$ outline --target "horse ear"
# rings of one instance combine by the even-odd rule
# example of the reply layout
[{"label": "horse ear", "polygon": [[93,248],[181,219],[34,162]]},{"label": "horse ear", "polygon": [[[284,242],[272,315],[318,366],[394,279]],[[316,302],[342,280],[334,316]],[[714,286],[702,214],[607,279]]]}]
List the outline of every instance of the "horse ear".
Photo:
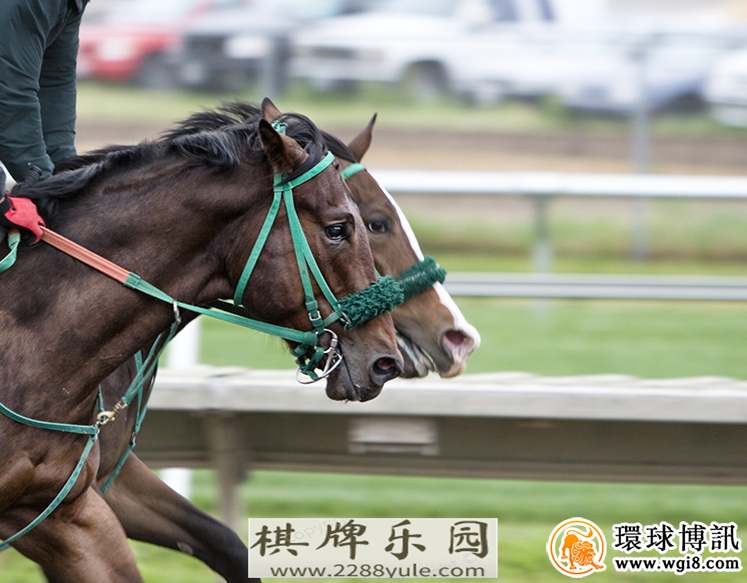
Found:
[{"label": "horse ear", "polygon": [[356,159],[356,161],[360,162],[370,146],[372,138],[373,127],[377,117],[375,113],[371,120],[365,129],[348,144],[349,149]]},{"label": "horse ear", "polygon": [[269,122],[271,122],[278,118],[282,114],[279,110],[269,98],[265,97],[261,104],[261,112],[262,118]]},{"label": "horse ear", "polygon": [[262,148],[269,161],[272,168],[275,173],[287,174],[299,166],[305,159],[307,155],[298,143],[293,139],[281,134],[274,129],[268,121],[261,119],[259,123],[259,137]]}]

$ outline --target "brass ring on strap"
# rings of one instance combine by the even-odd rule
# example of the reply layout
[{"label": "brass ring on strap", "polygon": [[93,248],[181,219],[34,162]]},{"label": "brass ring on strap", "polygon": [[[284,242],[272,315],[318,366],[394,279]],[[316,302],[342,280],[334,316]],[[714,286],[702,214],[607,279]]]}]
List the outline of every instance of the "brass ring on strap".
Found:
[{"label": "brass ring on strap", "polygon": [[119,401],[112,409],[112,410],[100,412],[97,416],[97,420],[95,424],[97,427],[101,427],[114,420],[117,414],[128,407],[128,405]]}]

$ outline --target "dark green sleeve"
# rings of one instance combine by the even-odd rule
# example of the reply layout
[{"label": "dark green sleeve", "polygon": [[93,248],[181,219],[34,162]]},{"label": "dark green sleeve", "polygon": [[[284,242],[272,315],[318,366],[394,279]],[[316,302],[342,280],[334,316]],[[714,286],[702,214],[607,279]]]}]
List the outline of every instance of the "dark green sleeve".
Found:
[{"label": "dark green sleeve", "polygon": [[48,155],[54,163],[76,154],[74,143],[75,137],[76,105],[76,62],[78,50],[78,34],[81,12],[69,17],[59,35],[45,52],[42,64],[39,95],[43,133]]},{"label": "dark green sleeve", "polygon": [[[0,0],[0,158],[16,181],[24,180],[30,166],[38,166],[45,177],[53,172],[53,161],[74,152],[75,90],[75,59],[77,52],[77,31],[81,15],[69,9],[67,0]],[[50,149],[45,142],[45,138],[50,140]]]}]

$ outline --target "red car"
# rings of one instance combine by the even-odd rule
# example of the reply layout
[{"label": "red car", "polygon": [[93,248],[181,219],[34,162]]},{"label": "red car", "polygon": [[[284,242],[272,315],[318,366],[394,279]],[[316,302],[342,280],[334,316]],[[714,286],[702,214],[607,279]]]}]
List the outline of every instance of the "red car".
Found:
[{"label": "red car", "polygon": [[118,2],[102,14],[92,14],[90,21],[84,16],[79,35],[80,41],[78,61],[78,77],[83,78],[92,78],[131,83],[150,88],[166,88],[173,84],[173,67],[169,64],[168,52],[179,39],[184,28],[196,18],[219,5],[235,5],[242,0],[127,0]]}]

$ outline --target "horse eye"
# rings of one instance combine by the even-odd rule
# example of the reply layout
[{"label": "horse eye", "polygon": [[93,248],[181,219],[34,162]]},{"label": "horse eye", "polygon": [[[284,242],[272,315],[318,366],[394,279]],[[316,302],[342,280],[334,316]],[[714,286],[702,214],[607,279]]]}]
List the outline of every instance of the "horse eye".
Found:
[{"label": "horse eye", "polygon": [[325,231],[328,238],[334,241],[339,241],[345,239],[347,234],[347,230],[344,224],[337,224],[326,227]]},{"label": "horse eye", "polygon": [[387,224],[383,221],[378,220],[376,221],[370,221],[367,225],[368,230],[372,233],[377,234],[384,234],[388,232]]}]

